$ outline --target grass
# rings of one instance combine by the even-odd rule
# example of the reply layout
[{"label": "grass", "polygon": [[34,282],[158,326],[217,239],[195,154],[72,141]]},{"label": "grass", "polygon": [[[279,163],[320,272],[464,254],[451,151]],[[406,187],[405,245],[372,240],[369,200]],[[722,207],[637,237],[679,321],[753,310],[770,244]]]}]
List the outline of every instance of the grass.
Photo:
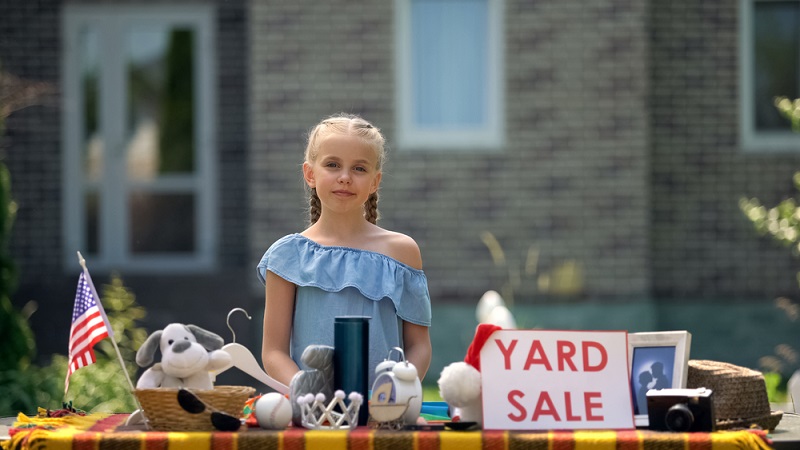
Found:
[{"label": "grass", "polygon": [[423,400],[426,402],[443,401],[439,393],[438,386],[436,385],[423,385]]}]

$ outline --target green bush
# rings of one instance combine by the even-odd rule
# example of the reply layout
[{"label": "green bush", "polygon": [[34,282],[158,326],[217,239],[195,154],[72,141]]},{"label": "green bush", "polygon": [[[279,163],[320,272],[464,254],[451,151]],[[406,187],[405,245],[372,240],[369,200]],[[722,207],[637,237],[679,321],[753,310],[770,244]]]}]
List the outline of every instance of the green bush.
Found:
[{"label": "green bush", "polygon": [[[755,198],[748,199],[744,198],[740,200],[740,208],[751,222],[758,233],[770,237],[788,248],[796,256],[800,256],[800,208],[796,199],[791,197],[781,201],[777,206],[767,207]],[[799,356],[793,346],[786,344],[780,344],[773,349],[773,353],[759,358],[759,364],[767,377],[768,391],[770,401],[777,402],[786,401],[786,383],[792,372],[798,368]],[[775,307],[782,311],[789,320],[794,322],[800,318],[800,307],[789,298],[782,297],[775,300]],[[794,175],[793,180],[796,189],[800,190],[800,171]],[[800,271],[797,275],[798,284],[800,284]]]},{"label": "green bush", "polygon": [[[17,310],[9,300],[16,287],[18,275],[9,251],[11,232],[18,205],[12,199],[10,174],[6,166],[0,161],[0,344],[0,416],[9,416],[21,412],[32,414],[39,408],[60,409],[64,398],[64,383],[67,366],[67,356],[54,354],[47,366],[38,366],[32,363],[36,355],[35,339],[28,322],[29,313]],[[71,376],[70,389],[66,396],[77,408],[94,411],[132,411],[136,406],[112,344],[108,338],[95,345],[97,363],[78,370]],[[116,335],[120,352],[132,377],[136,374],[134,352],[145,340],[146,332],[136,324],[145,314],[144,309],[136,305],[134,295],[126,289],[118,276],[113,276],[110,285],[104,286],[101,295],[111,325]],[[18,108],[35,103],[42,97],[56,91],[53,85],[40,82],[28,82],[0,69],[0,120],[0,138],[3,134],[5,118]]]},{"label": "green bush", "polygon": [[[64,383],[67,367],[67,357],[63,355],[53,355],[49,364],[41,367],[32,363],[36,354],[35,339],[28,322],[28,315],[16,309],[9,299],[16,285],[17,275],[8,247],[12,227],[16,212],[16,205],[11,198],[10,175],[4,164],[0,163],[0,340],[3,344],[0,353],[0,416],[9,416],[21,412],[32,414],[40,407],[55,409],[60,408],[64,399]],[[67,398],[72,400],[75,406],[85,410],[115,412],[135,410],[135,403],[110,339],[105,339],[95,346],[97,363],[81,369],[73,373]],[[136,304],[134,295],[124,287],[119,276],[112,276],[111,284],[102,287],[103,303],[116,336],[121,354],[131,376],[136,375],[135,352],[146,338],[146,330],[137,326],[137,322],[145,316],[145,310]],[[71,320],[68,315],[64,320]]]},{"label": "green bush", "polygon": [[[64,382],[67,370],[67,356],[58,354],[52,355],[50,363],[40,367],[33,364],[27,364],[18,368],[0,371],[0,416],[14,415],[18,412],[33,414],[39,408],[60,409],[63,401],[71,401],[76,408],[94,412],[130,412],[136,409],[136,404],[110,339],[105,339],[95,346],[96,363],[77,370],[70,378],[69,392],[64,396]],[[101,298],[128,372],[135,382],[136,373],[135,352],[147,337],[146,330],[138,326],[138,322],[145,316],[145,310],[136,304],[135,297],[124,285],[120,277],[114,274],[109,285],[102,286]]]},{"label": "green bush", "polygon": [[782,403],[788,401],[788,394],[786,390],[786,381],[781,374],[773,372],[765,372],[764,375],[768,397],[770,402]]},{"label": "green bush", "polygon": [[[782,244],[791,248],[794,255],[800,255],[800,217],[800,206],[795,198],[791,197],[784,200],[777,205],[769,208],[765,206],[757,199],[740,199],[740,205],[741,209],[753,224],[755,228],[760,234],[770,236]],[[800,191],[800,171],[793,176],[794,187]]]},{"label": "green bush", "polygon": [[774,106],[778,109],[779,113],[791,123],[792,130],[796,132],[800,132],[800,99],[791,100],[784,96],[774,97]]},{"label": "green bush", "polygon": [[11,197],[11,184],[9,171],[5,165],[0,162],[0,340],[3,344],[0,353],[0,368],[20,370],[26,368],[35,354],[35,342],[23,314],[12,305],[10,297],[16,287],[17,274],[15,266],[10,256],[8,248],[12,226],[16,215],[17,206]]}]

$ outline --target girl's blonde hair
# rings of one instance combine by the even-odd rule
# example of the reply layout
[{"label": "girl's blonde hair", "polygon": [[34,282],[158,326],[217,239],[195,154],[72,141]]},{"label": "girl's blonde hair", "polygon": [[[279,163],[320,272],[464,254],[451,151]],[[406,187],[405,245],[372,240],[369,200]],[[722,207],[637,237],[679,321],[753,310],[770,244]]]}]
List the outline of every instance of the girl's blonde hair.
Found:
[{"label": "girl's blonde hair", "polygon": [[[317,157],[320,143],[326,138],[334,134],[354,136],[360,138],[368,145],[373,148],[377,157],[377,170],[381,171],[386,158],[385,140],[379,129],[361,117],[356,115],[343,113],[326,118],[309,131],[307,145],[305,153],[305,162],[311,164],[315,162]],[[364,205],[364,216],[371,223],[376,224],[379,217],[377,206],[379,197],[377,191],[370,195]],[[309,198],[309,214],[310,224],[316,223],[321,215],[321,203],[315,189],[310,189]]]}]

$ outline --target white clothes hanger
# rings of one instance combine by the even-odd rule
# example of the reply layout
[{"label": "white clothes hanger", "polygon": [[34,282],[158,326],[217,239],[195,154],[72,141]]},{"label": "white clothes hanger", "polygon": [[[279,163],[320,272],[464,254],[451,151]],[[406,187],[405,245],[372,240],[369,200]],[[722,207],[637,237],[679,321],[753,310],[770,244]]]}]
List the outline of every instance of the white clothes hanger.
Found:
[{"label": "white clothes hanger", "polygon": [[211,372],[214,377],[232,367],[237,368],[278,392],[282,394],[289,394],[289,387],[281,383],[268,375],[263,369],[249,349],[242,345],[235,342],[235,333],[230,324],[230,318],[233,313],[237,311],[243,312],[249,320],[253,318],[242,308],[235,308],[228,313],[227,320],[228,327],[231,331],[233,337],[232,342],[223,346],[221,350],[227,352],[231,357],[231,364]]}]

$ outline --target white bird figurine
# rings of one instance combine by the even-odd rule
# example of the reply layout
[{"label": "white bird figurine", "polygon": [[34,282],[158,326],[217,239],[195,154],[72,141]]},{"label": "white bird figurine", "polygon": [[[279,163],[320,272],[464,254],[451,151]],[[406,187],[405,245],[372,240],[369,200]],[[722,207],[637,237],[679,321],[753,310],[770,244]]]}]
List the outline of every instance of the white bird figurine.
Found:
[{"label": "white bird figurine", "polygon": [[506,305],[503,299],[499,293],[493,290],[488,290],[479,300],[476,310],[476,317],[479,323],[486,323],[496,325],[504,329],[516,329],[517,327],[515,319],[513,315]]}]

